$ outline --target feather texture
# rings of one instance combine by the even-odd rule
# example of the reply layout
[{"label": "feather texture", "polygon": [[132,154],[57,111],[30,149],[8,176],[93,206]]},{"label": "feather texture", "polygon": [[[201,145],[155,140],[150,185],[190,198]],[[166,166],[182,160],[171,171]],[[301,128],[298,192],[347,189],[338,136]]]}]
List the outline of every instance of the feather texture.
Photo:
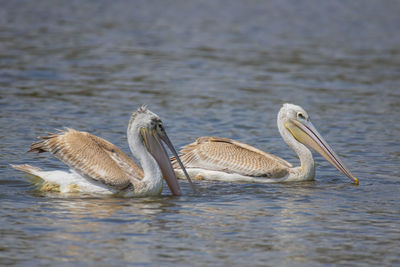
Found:
[{"label": "feather texture", "polygon": [[47,136],[39,137],[41,140],[32,144],[28,152],[49,152],[73,169],[81,175],[117,189],[123,189],[127,187],[131,184],[131,179],[143,180],[144,175],[143,170],[127,155],[113,144],[101,138],[86,132],[77,131],[68,127],[66,130],[55,134],[48,134]]},{"label": "feather texture", "polygon": [[[229,173],[235,173],[246,176],[274,178],[278,178],[283,177],[288,174],[288,169],[293,166],[286,161],[278,157],[243,143],[226,138],[212,137],[200,137],[194,142],[184,147],[181,151],[180,158],[186,168],[198,168]],[[178,168],[178,164],[174,158],[172,160],[174,168]]]}]

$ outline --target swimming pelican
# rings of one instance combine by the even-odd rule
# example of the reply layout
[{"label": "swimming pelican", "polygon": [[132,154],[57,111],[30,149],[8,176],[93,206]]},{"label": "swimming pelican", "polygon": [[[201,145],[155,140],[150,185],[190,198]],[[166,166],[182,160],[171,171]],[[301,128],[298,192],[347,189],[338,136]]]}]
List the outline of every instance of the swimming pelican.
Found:
[{"label": "swimming pelican", "polygon": [[[225,138],[211,137],[200,137],[194,142],[184,147],[181,151],[180,157],[189,174],[197,179],[228,181],[267,182],[300,181],[313,180],[315,175],[315,170],[313,157],[311,152],[306,146],[310,147],[320,154],[341,172],[351,179],[357,185],[358,181],[344,165],[338,156],[321,136],[310,121],[310,117],[304,109],[299,106],[291,104],[284,104],[278,113],[277,120],[279,131],[283,139],[297,154],[302,165],[298,167],[293,167],[290,163],[278,157],[243,143]],[[183,175],[177,168],[179,163],[176,158],[172,158],[173,165],[179,178]]]},{"label": "swimming pelican", "polygon": [[[82,192],[116,194],[123,196],[146,196],[157,195],[161,193],[163,184],[162,177],[165,179],[173,195],[181,195],[181,190],[166,151],[160,139],[168,146],[180,163],[179,158],[164,129],[163,124],[159,117],[144,106],[132,114],[127,131],[127,138],[131,152],[141,163],[142,169],[122,151],[110,142],[89,133],[79,131],[69,128],[56,134],[51,134],[32,144],[28,152],[49,152],[70,167],[70,172],[62,171],[44,171],[40,169],[26,164],[20,165],[10,165],[16,169],[42,178],[46,186],[42,188],[63,192]],[[183,172],[187,174],[182,164]],[[193,186],[188,175],[189,183]]]}]

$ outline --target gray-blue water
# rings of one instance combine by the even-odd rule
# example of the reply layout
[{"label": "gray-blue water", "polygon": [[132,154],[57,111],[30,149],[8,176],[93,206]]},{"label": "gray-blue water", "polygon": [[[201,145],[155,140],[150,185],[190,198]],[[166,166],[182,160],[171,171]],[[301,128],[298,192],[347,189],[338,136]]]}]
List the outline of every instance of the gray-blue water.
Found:
[{"label": "gray-blue water", "polygon": [[[328,265],[389,266],[400,265],[400,15],[399,1],[356,0],[352,1],[205,1],[1,1],[0,9],[0,265],[58,265],[145,266],[156,265],[293,266]],[[47,169],[66,168],[63,164],[48,154],[35,155],[25,153],[37,136],[68,126],[101,136],[129,153],[125,133],[130,114],[144,103],[161,116],[172,141],[178,149],[203,134],[232,138],[256,146],[298,165],[298,159],[282,140],[276,126],[276,113],[285,101],[301,105],[310,113],[314,124],[360,181],[360,186],[355,186],[319,155],[315,155],[317,170],[315,181],[289,184],[244,184],[196,181],[200,194],[193,194],[185,181],[180,182],[185,196],[172,198],[166,186],[160,198],[125,199],[114,197],[49,194],[37,192],[26,175],[11,168],[8,164],[28,163]]]}]

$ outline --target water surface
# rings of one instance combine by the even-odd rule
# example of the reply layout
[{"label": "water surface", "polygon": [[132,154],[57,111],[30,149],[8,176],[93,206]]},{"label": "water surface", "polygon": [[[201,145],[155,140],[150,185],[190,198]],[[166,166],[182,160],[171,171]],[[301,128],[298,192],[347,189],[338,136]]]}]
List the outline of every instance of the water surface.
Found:
[{"label": "water surface", "polygon": [[[308,1],[205,1],[190,3],[186,1],[3,1],[0,10],[0,208],[0,264],[5,265],[89,265],[122,266],[177,265],[290,266],[331,265],[400,265],[400,180],[400,125],[398,121],[400,114],[400,6],[397,1],[331,1],[327,3]],[[128,153],[125,133],[130,114],[143,103],[161,116],[172,141],[178,148],[193,141],[196,136],[210,135],[233,138],[278,155],[294,164],[299,164],[294,154],[280,138],[276,125],[276,113],[285,101],[300,105],[310,113],[314,124],[361,182],[356,187],[320,156],[316,154],[317,172],[315,181],[289,184],[243,184],[212,182],[196,182],[200,192],[194,195],[185,181],[181,182],[185,196],[173,198],[166,187],[161,197],[136,199],[97,196],[48,194],[37,192],[25,175],[9,167],[10,163],[27,163],[47,169],[65,168],[62,163],[46,154],[37,155],[24,153],[37,136],[66,126],[90,132],[107,139]]]}]

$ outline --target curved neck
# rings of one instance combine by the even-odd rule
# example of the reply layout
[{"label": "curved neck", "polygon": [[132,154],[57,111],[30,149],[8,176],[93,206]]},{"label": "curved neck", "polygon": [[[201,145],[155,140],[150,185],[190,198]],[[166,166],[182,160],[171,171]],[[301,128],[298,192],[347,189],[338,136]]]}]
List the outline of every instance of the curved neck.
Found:
[{"label": "curved neck", "polygon": [[297,167],[289,168],[290,175],[296,176],[300,180],[310,180],[314,178],[315,174],[315,169],[313,157],[311,151],[305,146],[296,140],[290,132],[286,128],[283,123],[283,120],[280,120],[278,116],[278,125],[279,131],[283,139],[288,145],[290,147],[295,151],[298,156],[300,160],[301,166]]},{"label": "curved neck", "polygon": [[[144,173],[144,179],[140,182],[144,183],[148,183],[157,184],[162,183],[162,173],[160,169],[158,164],[151,154],[149,153],[141,139],[140,134],[136,131],[131,131],[128,127],[127,136],[128,142],[131,152],[135,158],[139,160]],[[135,182],[137,183],[137,179]]]}]

